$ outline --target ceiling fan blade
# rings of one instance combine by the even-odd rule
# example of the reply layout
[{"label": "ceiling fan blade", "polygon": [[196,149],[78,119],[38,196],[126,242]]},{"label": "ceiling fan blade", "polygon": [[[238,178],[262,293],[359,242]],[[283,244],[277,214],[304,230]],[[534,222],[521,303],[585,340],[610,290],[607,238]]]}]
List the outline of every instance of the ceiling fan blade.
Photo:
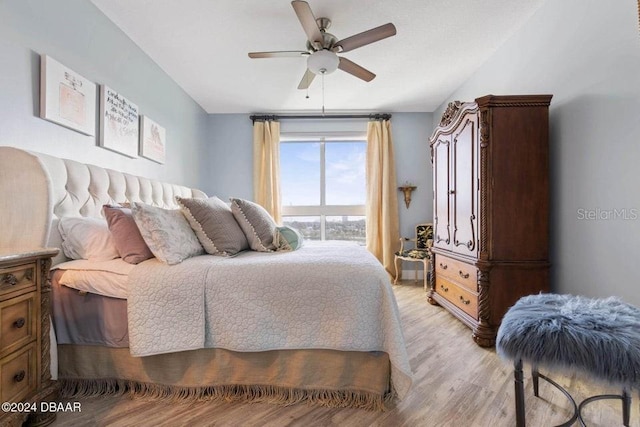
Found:
[{"label": "ceiling fan blade", "polygon": [[270,52],[252,52],[248,53],[248,56],[255,59],[260,58],[267,58],[288,57],[300,57],[304,56],[309,55],[309,52],[303,51],[272,51]]},{"label": "ceiling fan blade", "polygon": [[316,75],[312,72],[308,68],[303,76],[303,77],[298,86],[298,89],[308,89],[311,83],[315,77]]},{"label": "ceiling fan blade", "polygon": [[347,52],[368,44],[396,35],[396,29],[392,22],[384,25],[371,29],[336,42],[334,46],[338,47],[340,52]]},{"label": "ceiling fan blade", "polygon": [[306,1],[294,0],[291,3],[298,18],[308,38],[312,45],[320,44],[321,45],[323,41],[323,36],[316,22],[316,19],[309,5]]},{"label": "ceiling fan blade", "polygon": [[369,71],[353,62],[343,57],[339,57],[339,63],[338,68],[363,80],[369,82],[377,76],[375,74]]}]

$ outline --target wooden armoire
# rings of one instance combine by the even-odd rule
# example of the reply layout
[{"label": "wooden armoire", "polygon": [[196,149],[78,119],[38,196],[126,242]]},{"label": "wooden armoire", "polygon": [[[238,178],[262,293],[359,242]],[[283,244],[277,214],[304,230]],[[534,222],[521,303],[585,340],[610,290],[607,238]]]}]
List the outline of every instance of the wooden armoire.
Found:
[{"label": "wooden armoire", "polygon": [[473,339],[481,346],[492,346],[503,315],[521,296],[549,291],[548,230],[549,188],[548,109],[552,95],[530,95],[500,96],[488,95],[467,103],[453,102],[449,104],[430,140],[433,175],[434,201],[434,235],[428,299],[430,303],[441,305],[473,330]]}]

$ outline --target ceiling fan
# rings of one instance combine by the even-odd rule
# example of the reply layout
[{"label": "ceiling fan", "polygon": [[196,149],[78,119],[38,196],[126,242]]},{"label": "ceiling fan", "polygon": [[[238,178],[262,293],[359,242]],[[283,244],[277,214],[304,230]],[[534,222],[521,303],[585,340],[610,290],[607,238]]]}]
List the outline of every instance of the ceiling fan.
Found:
[{"label": "ceiling fan", "polygon": [[375,74],[344,57],[339,57],[336,53],[344,53],[391,36],[396,35],[396,28],[391,22],[340,40],[326,31],[331,25],[330,19],[322,17],[316,19],[307,1],[294,0],[291,3],[300,22],[307,36],[307,51],[286,51],[252,52],[247,55],[251,58],[307,57],[307,69],[297,89],[307,89],[317,74],[329,74],[339,69],[368,82],[375,78]]}]

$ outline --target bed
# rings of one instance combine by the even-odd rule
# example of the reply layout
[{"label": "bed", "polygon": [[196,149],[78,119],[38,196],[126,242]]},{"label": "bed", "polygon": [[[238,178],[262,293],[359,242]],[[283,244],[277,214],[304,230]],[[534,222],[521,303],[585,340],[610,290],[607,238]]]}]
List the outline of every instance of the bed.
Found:
[{"label": "bed", "polygon": [[[302,402],[331,406],[382,409],[397,397],[403,398],[411,388],[412,376],[402,334],[397,305],[386,273],[373,256],[358,246],[306,245],[296,251],[280,253],[243,252],[234,257],[194,256],[177,265],[166,265],[153,258],[136,265],[127,274],[128,295],[122,298],[73,289],[59,283],[68,261],[62,252],[52,261],[53,329],[57,332],[57,376],[66,397],[123,393],[177,399],[230,399],[288,404]],[[0,147],[0,196],[12,203],[4,205],[0,218],[4,245],[18,249],[38,246],[61,247],[62,240],[57,223],[67,217],[102,217],[102,205],[137,201],[162,208],[177,209],[175,197],[206,198],[205,192],[11,147]]]}]

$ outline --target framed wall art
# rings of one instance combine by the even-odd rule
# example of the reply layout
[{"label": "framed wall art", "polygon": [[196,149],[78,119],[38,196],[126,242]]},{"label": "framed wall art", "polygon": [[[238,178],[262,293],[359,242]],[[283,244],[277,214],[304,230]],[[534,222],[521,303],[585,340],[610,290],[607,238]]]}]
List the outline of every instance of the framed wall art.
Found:
[{"label": "framed wall art", "polygon": [[130,101],[122,95],[105,85],[100,85],[100,146],[107,149],[123,154],[130,157],[137,157],[138,149],[139,123],[139,117],[138,106]]},{"label": "framed wall art", "polygon": [[164,164],[165,160],[166,132],[164,128],[146,116],[141,116],[140,135],[140,156],[154,161],[159,163]]},{"label": "framed wall art", "polygon": [[43,54],[41,58],[40,87],[40,117],[44,119],[90,136],[95,136],[96,120],[96,84],[90,81],[48,56]]}]

